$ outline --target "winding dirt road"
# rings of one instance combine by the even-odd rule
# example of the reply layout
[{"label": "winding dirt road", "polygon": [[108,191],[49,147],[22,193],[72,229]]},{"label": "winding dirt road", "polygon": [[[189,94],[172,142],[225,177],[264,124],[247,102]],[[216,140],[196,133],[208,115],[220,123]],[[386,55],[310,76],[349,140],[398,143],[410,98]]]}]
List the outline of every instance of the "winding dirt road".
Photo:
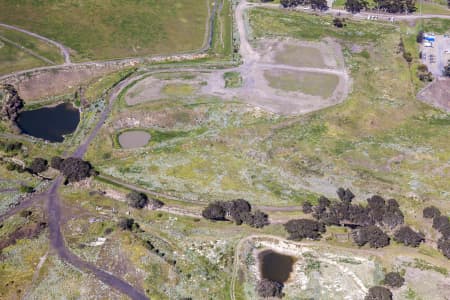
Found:
[{"label": "winding dirt road", "polygon": [[[133,299],[148,299],[143,292],[132,286],[127,282],[84,261],[70,251],[66,246],[61,230],[61,202],[59,198],[58,191],[62,183],[62,177],[58,177],[52,184],[48,192],[28,199],[15,208],[0,216],[0,221],[16,213],[36,201],[47,199],[47,206],[51,245],[61,259],[80,269],[91,273],[104,283],[128,296]],[[260,68],[294,68],[299,71],[309,71],[303,68],[260,63],[260,56],[251,46],[248,40],[245,19],[245,10],[252,6],[261,6],[274,7],[273,5],[261,4],[249,4],[244,0],[239,3],[235,12],[235,18],[241,42],[240,50],[244,63],[237,69],[245,79],[247,92],[254,96],[254,81],[252,74]],[[121,82],[110,92],[108,105],[102,113],[96,125],[86,140],[76,150],[72,155],[82,159],[90,144],[97,135],[110,113],[115,101],[120,93],[130,82],[138,79],[138,77],[131,77]],[[70,50],[62,44],[15,26],[0,23],[1,27],[19,31],[51,44],[59,48],[64,58],[64,66],[69,65],[73,66],[70,57]],[[255,237],[249,236],[240,241],[236,248],[230,294],[232,299],[235,300],[235,284],[239,261],[239,249],[243,242]],[[450,16],[439,16],[428,15],[424,16],[396,16],[396,19],[411,19],[436,17],[450,19]],[[327,70],[321,69],[320,72],[338,74],[348,81],[348,76],[344,70]],[[121,62],[143,62],[144,58],[117,60]],[[60,68],[61,66],[38,68],[32,70],[46,70],[54,68]],[[269,210],[276,211],[274,207],[263,207]],[[97,64],[103,62],[89,62],[84,64]],[[212,28],[209,40],[208,48],[212,37]],[[281,212],[287,208],[280,208]],[[0,80],[8,77],[2,76]],[[308,70],[318,72],[319,70]],[[268,95],[280,99],[273,95]],[[31,70],[21,72],[25,73]]]}]

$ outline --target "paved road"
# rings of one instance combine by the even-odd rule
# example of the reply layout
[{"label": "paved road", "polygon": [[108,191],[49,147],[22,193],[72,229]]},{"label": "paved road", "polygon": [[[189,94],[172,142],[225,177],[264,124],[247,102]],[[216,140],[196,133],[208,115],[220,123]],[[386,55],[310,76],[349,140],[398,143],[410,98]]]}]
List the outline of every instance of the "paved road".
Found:
[{"label": "paved road", "polygon": [[41,40],[53,45],[60,49],[60,51],[64,58],[65,64],[71,64],[70,53],[70,49],[58,42],[45,37],[40,35],[21,28],[15,26],[2,23],[0,23],[0,27],[1,26],[8,29],[18,31],[34,37]]}]

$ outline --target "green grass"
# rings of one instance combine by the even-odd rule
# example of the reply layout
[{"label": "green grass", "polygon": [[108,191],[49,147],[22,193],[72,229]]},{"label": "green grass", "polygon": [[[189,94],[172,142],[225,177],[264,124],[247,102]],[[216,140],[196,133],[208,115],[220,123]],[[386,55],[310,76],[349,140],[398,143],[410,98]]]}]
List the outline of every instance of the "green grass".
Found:
[{"label": "green grass", "polygon": [[228,88],[237,88],[242,86],[243,82],[243,80],[239,72],[226,72],[224,73],[225,87]]},{"label": "green grass", "polygon": [[156,54],[168,54],[178,52],[195,50],[201,47],[204,41],[208,12],[209,0],[183,0],[153,1],[149,0],[141,1],[137,0],[97,1],[93,0],[73,1],[68,0],[58,1],[44,1],[26,0],[22,1],[8,0],[0,0],[0,19],[5,23],[19,26],[60,42],[74,50],[76,60],[110,59],[115,58]]},{"label": "green grass", "polygon": [[321,74],[315,73],[286,71],[278,72],[265,71],[264,75],[272,88],[279,89],[286,91],[298,91],[308,95],[319,96],[325,99],[332,95],[339,81],[339,77],[332,74]]},{"label": "green grass", "polygon": [[[450,15],[450,9],[446,6],[435,3],[433,3],[423,2],[422,7],[422,13],[425,14],[447,15]],[[419,12],[419,8],[417,10],[417,12]],[[419,7],[419,6],[418,5],[416,6]]]},{"label": "green grass", "polygon": [[196,89],[193,85],[189,84],[177,83],[171,83],[173,84],[168,84],[163,87],[162,89],[162,93],[163,93],[170,97],[178,97],[189,96],[193,95]]},{"label": "green grass", "polygon": [[56,64],[62,64],[64,61],[62,56],[58,48],[52,45],[30,36],[24,33],[0,27],[0,36],[12,41],[34,52],[39,55],[44,57],[52,61]]},{"label": "green grass", "polygon": [[7,44],[0,40],[0,75],[7,74],[16,71],[20,70],[24,70],[37,67],[45,66],[46,63],[34,57],[23,51],[19,50],[14,46]]},{"label": "green grass", "polygon": [[364,21],[346,20],[347,25],[343,30],[332,25],[332,16],[325,16],[319,17],[305,13],[293,12],[284,10],[256,8],[249,12],[250,21],[253,28],[252,32],[256,38],[264,36],[289,36],[306,40],[319,40],[325,37],[331,37],[352,42],[368,42],[380,40],[387,34],[391,33],[395,29],[390,25]]},{"label": "green grass", "polygon": [[212,43],[211,52],[220,57],[225,58],[229,58],[233,51],[233,43],[232,39],[233,31],[233,27],[232,20],[233,22],[232,0],[218,0],[219,6],[223,8],[218,12],[214,21],[214,33]]}]

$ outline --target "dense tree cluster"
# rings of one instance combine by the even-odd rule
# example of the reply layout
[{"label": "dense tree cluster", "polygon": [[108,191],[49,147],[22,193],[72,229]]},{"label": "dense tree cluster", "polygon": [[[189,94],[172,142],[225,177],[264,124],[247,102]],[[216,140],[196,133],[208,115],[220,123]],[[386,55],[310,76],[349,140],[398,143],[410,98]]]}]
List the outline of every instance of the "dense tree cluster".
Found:
[{"label": "dense tree cluster", "polygon": [[289,233],[289,239],[294,240],[301,240],[305,238],[312,239],[316,240],[321,238],[321,234],[325,232],[325,227],[323,223],[314,220],[306,219],[294,219],[296,220],[291,220],[287,222],[284,226],[285,230]]},{"label": "dense tree cluster", "polygon": [[265,298],[275,297],[282,298],[283,294],[282,290],[283,288],[283,284],[278,282],[263,278],[258,283],[256,287],[256,291],[259,296]]},{"label": "dense tree cluster", "polygon": [[38,158],[34,158],[32,162],[27,168],[28,171],[32,174],[38,174],[44,172],[48,169],[48,162],[46,159],[37,157]]},{"label": "dense tree cluster", "polygon": [[20,97],[16,89],[12,85],[6,84],[8,85],[0,85],[0,89],[2,90],[3,98],[2,105],[0,111],[0,116],[15,123],[18,117],[20,112],[24,106],[25,102]]},{"label": "dense tree cluster", "polygon": [[404,226],[395,232],[394,236],[394,240],[407,246],[418,247],[425,239],[424,235],[421,233],[415,231],[408,226]]},{"label": "dense tree cluster", "polygon": [[68,159],[63,159],[59,157],[53,157],[51,160],[51,166],[56,169],[60,171],[65,177],[67,183],[76,182],[82,180],[91,176],[95,174],[95,172],[89,162],[85,161],[80,158],[72,157],[66,158]]},{"label": "dense tree cluster", "polygon": [[148,203],[149,202],[148,198],[146,194],[135,191],[133,191],[126,195],[126,197],[129,205],[135,208],[140,209],[144,208]]},{"label": "dense tree cluster", "polygon": [[323,11],[328,9],[327,1],[325,0],[280,0],[280,4],[285,8],[290,8],[295,7],[300,5],[307,6],[311,6],[311,8],[315,10],[319,10]]},{"label": "dense tree cluster", "polygon": [[400,287],[404,284],[405,280],[398,272],[391,272],[386,274],[383,282],[385,285],[396,288]]},{"label": "dense tree cluster", "polygon": [[249,202],[243,199],[239,199],[235,200],[222,202],[222,201],[212,203],[207,206],[202,212],[202,216],[207,219],[219,221],[227,220],[227,217],[231,217],[231,218],[237,225],[241,225],[243,223],[256,228],[261,228],[269,224],[268,215],[258,210],[252,213],[252,208]]},{"label": "dense tree cluster", "polygon": [[352,233],[355,243],[359,246],[363,246],[368,243],[371,248],[381,248],[389,245],[390,240],[389,236],[385,233],[378,227],[374,225],[362,227],[356,230]]},{"label": "dense tree cluster", "polygon": [[392,296],[392,292],[388,289],[384,287],[380,286],[373,286],[375,287],[371,287],[368,291],[368,293],[365,297],[364,300],[392,300],[393,294]]},{"label": "dense tree cluster", "polygon": [[345,9],[350,12],[353,13],[358,13],[362,10],[363,10],[367,9],[368,5],[368,2],[365,0],[347,0],[344,5]]},{"label": "dense tree cluster", "polygon": [[317,206],[312,207],[313,217],[327,225],[346,225],[354,228],[364,226],[375,225],[386,226],[390,228],[394,228],[399,225],[403,224],[404,220],[403,214],[399,208],[398,202],[394,199],[391,199],[386,202],[383,198],[377,195],[367,199],[368,205],[367,207],[352,204],[351,202],[355,196],[349,189],[345,190],[341,188],[337,192],[341,202],[337,202],[331,203],[328,199],[323,196],[319,198]]},{"label": "dense tree cluster", "polygon": [[355,243],[361,246],[367,244],[371,247],[379,248],[389,245],[390,238],[381,228],[387,228],[392,229],[404,223],[404,216],[400,209],[396,200],[392,199],[386,200],[380,196],[375,195],[367,200],[367,206],[352,204],[355,195],[348,189],[339,188],[336,193],[341,201],[337,202],[332,202],[325,197],[319,197],[317,206],[312,206],[309,202],[305,202],[302,207],[304,213],[312,212],[312,216],[319,222],[327,226],[335,225],[336,226],[347,226],[354,229],[353,236]]},{"label": "dense tree cluster", "polygon": [[379,9],[389,13],[412,13],[416,11],[416,5],[415,0],[374,0],[374,1],[376,5]]}]

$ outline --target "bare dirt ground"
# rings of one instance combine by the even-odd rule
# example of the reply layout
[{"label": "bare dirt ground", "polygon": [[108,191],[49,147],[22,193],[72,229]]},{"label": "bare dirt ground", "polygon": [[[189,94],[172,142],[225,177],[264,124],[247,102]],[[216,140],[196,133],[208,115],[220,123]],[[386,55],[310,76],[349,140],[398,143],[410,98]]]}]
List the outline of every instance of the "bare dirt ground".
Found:
[{"label": "bare dirt ground", "polygon": [[[344,67],[344,60],[339,44],[329,39],[319,43],[306,42],[290,39],[280,40],[269,39],[256,41],[254,47],[249,43],[245,12],[250,5],[245,1],[241,1],[235,12],[240,41],[240,52],[243,62],[241,66],[231,69],[215,71],[208,74],[202,74],[202,81],[208,82],[195,94],[216,96],[226,100],[237,99],[270,112],[279,114],[292,115],[306,113],[334,105],[344,100],[347,96],[351,85],[351,81]],[[267,79],[263,74],[268,71],[272,72],[289,71],[308,74],[313,73],[317,75],[326,74],[332,74],[339,77],[339,81],[333,93],[328,97],[323,97],[319,95],[311,95],[297,91],[284,91],[280,89],[271,87]],[[128,105],[164,98],[162,88],[168,82],[150,78],[130,89],[127,96]],[[236,88],[225,88],[224,73],[230,71],[239,72],[243,79],[243,86]],[[305,51],[314,56],[310,58],[302,58]],[[184,81],[189,84],[193,84],[193,81]]]},{"label": "bare dirt ground", "polygon": [[446,111],[450,113],[450,78],[445,78],[441,77],[435,79],[435,81],[420,91],[417,97],[420,100],[433,106],[437,107]]}]

